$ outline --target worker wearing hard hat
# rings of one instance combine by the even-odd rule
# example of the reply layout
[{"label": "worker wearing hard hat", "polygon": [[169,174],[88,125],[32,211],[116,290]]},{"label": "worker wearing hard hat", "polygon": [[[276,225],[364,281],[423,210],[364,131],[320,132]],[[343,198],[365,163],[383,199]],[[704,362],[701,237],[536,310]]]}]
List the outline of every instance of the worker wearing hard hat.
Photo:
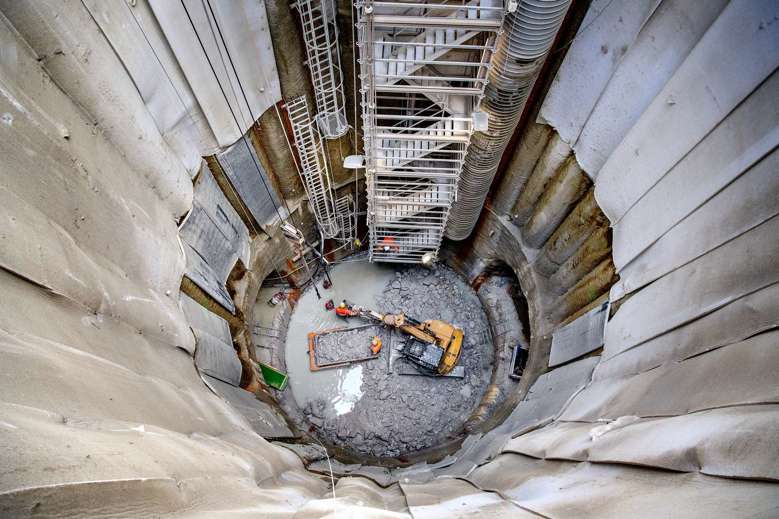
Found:
[{"label": "worker wearing hard hat", "polygon": [[400,249],[394,237],[390,236],[381,239],[378,244],[377,248],[379,252],[390,253],[399,253]]},{"label": "worker wearing hard hat", "polygon": [[371,351],[374,356],[379,354],[380,351],[382,347],[382,343],[381,339],[377,336],[374,336],[371,342]]},{"label": "worker wearing hard hat", "polygon": [[358,315],[358,312],[347,305],[346,301],[342,301],[335,310],[338,316],[344,318],[350,317]]}]

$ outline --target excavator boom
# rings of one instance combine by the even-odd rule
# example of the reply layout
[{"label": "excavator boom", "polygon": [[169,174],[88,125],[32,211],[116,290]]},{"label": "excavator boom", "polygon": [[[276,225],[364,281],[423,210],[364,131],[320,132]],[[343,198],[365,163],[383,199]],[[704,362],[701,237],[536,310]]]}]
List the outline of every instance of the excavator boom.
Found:
[{"label": "excavator boom", "polygon": [[430,320],[422,322],[409,318],[402,313],[396,314],[383,314],[345,302],[348,308],[353,311],[353,315],[358,315],[366,319],[396,328],[410,338],[412,343],[416,342],[421,344],[407,344],[403,352],[406,357],[427,370],[439,375],[445,375],[451,372],[457,364],[461,351],[464,334],[463,330],[449,323],[439,320]]}]

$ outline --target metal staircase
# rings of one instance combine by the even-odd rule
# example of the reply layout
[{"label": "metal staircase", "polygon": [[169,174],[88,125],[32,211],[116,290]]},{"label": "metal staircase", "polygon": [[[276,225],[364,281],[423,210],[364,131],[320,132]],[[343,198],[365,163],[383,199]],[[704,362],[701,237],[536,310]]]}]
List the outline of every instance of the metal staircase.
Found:
[{"label": "metal staircase", "polygon": [[340,66],[340,55],[338,47],[338,33],[335,15],[336,11],[334,0],[299,0],[292,6],[298,9],[301,20],[309,70],[314,88],[317,111],[316,119],[322,135],[328,139],[338,138],[346,133],[349,127],[346,114],[342,72]]},{"label": "metal staircase", "polygon": [[335,202],[328,168],[320,135],[312,123],[305,95],[286,101],[286,107],[291,123],[295,143],[300,160],[300,175],[311,205],[312,211],[325,238],[335,238],[342,233],[337,211],[338,207]]},{"label": "metal staircase", "polygon": [[363,0],[357,2],[362,104],[368,198],[368,219],[371,261],[420,262],[436,258],[450,209],[457,192],[457,184],[474,127],[473,118],[483,95],[491,55],[494,49],[495,35],[500,28],[504,13],[503,0],[473,0],[469,2],[423,1],[385,1]]}]

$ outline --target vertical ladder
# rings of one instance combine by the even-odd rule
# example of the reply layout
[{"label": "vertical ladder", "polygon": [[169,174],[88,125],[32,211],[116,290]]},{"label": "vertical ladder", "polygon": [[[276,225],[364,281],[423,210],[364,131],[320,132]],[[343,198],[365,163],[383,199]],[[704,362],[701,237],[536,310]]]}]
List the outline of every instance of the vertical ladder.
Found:
[{"label": "vertical ladder", "polygon": [[336,238],[336,241],[353,249],[356,236],[356,210],[354,206],[354,202],[350,193],[336,199],[336,217],[339,227],[339,234]]},{"label": "vertical ladder", "polygon": [[294,6],[299,12],[303,30],[308,66],[314,89],[317,112],[316,119],[322,135],[327,139],[337,138],[348,132],[348,123],[346,114],[342,72],[340,65],[340,54],[338,46],[338,33],[335,14],[336,14],[334,0],[299,0]]},{"label": "vertical ladder", "polygon": [[291,123],[295,144],[300,159],[301,179],[309,199],[312,210],[319,226],[326,238],[335,238],[340,232],[332,188],[321,139],[317,130],[312,123],[305,95],[287,100],[286,107]]}]

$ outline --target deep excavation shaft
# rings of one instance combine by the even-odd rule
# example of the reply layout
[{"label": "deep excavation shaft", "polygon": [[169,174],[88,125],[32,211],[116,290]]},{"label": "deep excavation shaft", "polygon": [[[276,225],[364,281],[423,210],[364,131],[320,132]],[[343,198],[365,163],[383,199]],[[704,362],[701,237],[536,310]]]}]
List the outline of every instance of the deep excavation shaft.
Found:
[{"label": "deep excavation shaft", "polygon": [[779,512],[779,9],[775,0],[181,0],[0,0],[0,517],[513,518],[770,518]]}]

